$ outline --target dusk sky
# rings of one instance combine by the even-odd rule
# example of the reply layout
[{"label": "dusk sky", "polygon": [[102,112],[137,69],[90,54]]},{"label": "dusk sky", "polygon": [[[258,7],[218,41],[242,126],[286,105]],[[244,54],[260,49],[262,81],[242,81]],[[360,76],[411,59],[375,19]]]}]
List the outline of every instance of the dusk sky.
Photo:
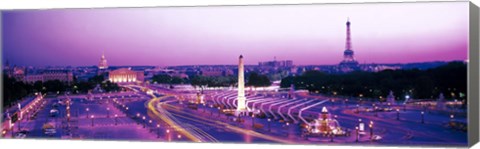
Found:
[{"label": "dusk sky", "polygon": [[260,61],[272,60],[274,56],[279,60],[293,60],[295,65],[308,65],[337,64],[342,60],[345,47],[347,17],[351,20],[352,46],[357,60],[361,63],[400,63],[434,61],[466,60],[468,53],[468,2],[440,2],[434,3],[346,4],[298,5],[256,6],[173,7],[141,8],[75,9],[37,10],[16,10],[4,11],[2,15],[2,42],[3,60],[9,59],[10,64],[26,66],[43,66],[47,65],[64,66],[68,65],[77,66],[97,65],[103,51],[110,65],[150,65],[157,66],[207,64],[237,64],[240,53],[244,55],[246,64],[256,64]]}]

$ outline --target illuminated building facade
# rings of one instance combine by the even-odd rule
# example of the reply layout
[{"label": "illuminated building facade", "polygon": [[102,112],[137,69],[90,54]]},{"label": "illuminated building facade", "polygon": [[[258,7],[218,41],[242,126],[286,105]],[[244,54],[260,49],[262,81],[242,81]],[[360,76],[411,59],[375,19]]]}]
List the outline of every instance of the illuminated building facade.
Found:
[{"label": "illuminated building facade", "polygon": [[111,82],[116,83],[126,83],[143,82],[144,80],[144,72],[140,71],[134,71],[129,68],[119,68],[121,69],[114,70],[109,72],[108,76],[108,80]]}]

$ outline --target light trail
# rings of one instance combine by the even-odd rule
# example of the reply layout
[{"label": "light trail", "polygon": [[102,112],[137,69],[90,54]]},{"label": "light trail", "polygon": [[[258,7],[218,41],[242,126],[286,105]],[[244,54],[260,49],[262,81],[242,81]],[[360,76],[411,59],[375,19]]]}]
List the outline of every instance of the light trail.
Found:
[{"label": "light trail", "polygon": [[[252,130],[241,128],[231,125],[227,123],[202,117],[197,115],[190,115],[192,114],[175,108],[176,112],[187,114],[188,116],[173,114],[174,115],[187,119],[208,125],[212,126],[219,127],[223,126],[224,128],[229,129],[237,133],[240,133],[250,135],[256,137],[265,139],[277,142],[289,144],[294,144],[299,142],[297,142],[292,141],[283,139],[276,137],[263,134],[256,132]],[[167,106],[173,107],[175,107],[171,105]],[[191,118],[194,117],[196,118]]]},{"label": "light trail", "polygon": [[304,99],[302,99],[292,102],[282,105],[277,108],[277,113],[284,119],[282,120],[286,120],[286,117],[282,114],[281,110],[282,108],[287,106],[290,105],[300,102],[304,101],[302,100]]},{"label": "light trail", "polygon": [[328,101],[329,100],[325,100],[321,101],[312,105],[310,105],[299,110],[298,116],[304,123],[308,124],[308,122],[303,118],[302,113],[303,111],[315,106],[322,104]]},{"label": "light trail", "polygon": [[[157,116],[169,125],[173,127],[174,129],[182,134],[191,140],[195,142],[203,142],[196,136],[195,136],[189,132],[184,129],[183,129],[175,122],[167,116],[163,114],[159,113],[164,111],[163,110],[162,108],[158,109],[154,107],[155,103],[157,103],[161,100],[169,97],[173,97],[171,95],[167,95],[159,98],[152,94],[151,95],[153,98],[149,101],[148,105],[148,109],[154,114]],[[157,111],[158,110],[160,111]]]},{"label": "light trail", "polygon": [[297,121],[291,114],[291,110],[301,106],[303,105],[307,105],[306,104],[314,101],[316,100],[309,100],[311,101],[304,102],[291,107],[288,109],[287,114],[292,120],[294,120],[295,123],[298,123],[298,119]]}]

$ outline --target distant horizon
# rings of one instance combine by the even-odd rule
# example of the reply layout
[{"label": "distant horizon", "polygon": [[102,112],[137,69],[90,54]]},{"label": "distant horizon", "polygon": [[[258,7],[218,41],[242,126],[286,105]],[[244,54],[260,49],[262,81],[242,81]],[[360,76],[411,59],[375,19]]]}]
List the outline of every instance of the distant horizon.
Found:
[{"label": "distant horizon", "polygon": [[335,65],[342,61],[345,48],[347,18],[351,21],[352,48],[359,63],[407,63],[437,61],[467,61],[468,51],[468,10],[463,10],[469,3],[457,2],[446,2],[444,3],[403,3],[353,4],[343,5],[335,4],[313,5],[250,6],[184,7],[135,8],[74,9],[31,10],[9,10],[2,12],[2,34],[3,64],[7,59],[12,64],[23,66],[81,66],[98,65],[101,54],[105,53],[108,65],[182,66],[187,65],[235,65],[239,54],[245,55],[245,65],[254,65],[261,61],[271,61],[275,56],[279,60],[292,60],[295,65]]},{"label": "distant horizon", "polygon": [[[108,67],[173,67],[192,66],[236,66],[239,64],[205,64],[207,65],[201,64],[188,64],[186,65],[171,65],[167,66],[149,65],[108,65]],[[359,65],[404,65],[409,64],[428,63],[443,62],[447,63],[454,62],[465,62],[465,60],[452,60],[448,61],[432,61],[418,62],[398,63],[359,63]],[[71,65],[54,65],[36,66],[28,65],[30,66],[10,64],[12,63],[8,64],[11,66],[24,67],[98,67],[98,65],[75,65],[77,66]],[[293,62],[294,66],[336,66],[339,64],[315,64],[301,65],[297,65]],[[258,65],[258,63],[256,64],[245,64],[245,66],[254,66]],[[5,62],[1,64],[5,65]],[[279,60],[277,61],[281,61],[283,60]]]}]

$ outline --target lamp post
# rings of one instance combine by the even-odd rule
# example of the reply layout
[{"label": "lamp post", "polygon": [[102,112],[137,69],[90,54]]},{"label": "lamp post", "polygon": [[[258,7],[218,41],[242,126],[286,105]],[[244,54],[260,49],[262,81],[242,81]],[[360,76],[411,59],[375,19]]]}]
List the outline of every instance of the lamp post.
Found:
[{"label": "lamp post", "polygon": [[356,113],[359,113],[359,104],[357,104],[356,107]]},{"label": "lamp post", "polygon": [[356,138],[355,142],[358,142],[359,140],[359,133],[358,135],[359,131],[359,127],[355,127],[356,133]]},{"label": "lamp post", "polygon": [[87,115],[86,118],[89,118],[89,108],[86,108]]},{"label": "lamp post", "polygon": [[220,117],[221,111],[220,113],[221,108],[219,107],[217,107],[218,111],[218,117]]},{"label": "lamp post", "polygon": [[14,127],[15,123],[12,123],[10,127],[11,137],[12,138],[14,138]]},{"label": "lamp post", "polygon": [[[151,120],[149,120],[149,127],[150,127],[153,121]],[[152,132],[154,130],[150,129],[149,128],[149,132]]]},{"label": "lamp post", "polygon": [[369,127],[370,129],[370,138],[372,141],[373,137],[373,121],[370,121]]},{"label": "lamp post", "polygon": [[254,126],[254,118],[255,116],[252,112],[252,129]]},{"label": "lamp post", "polygon": [[91,125],[93,128],[94,124],[94,115],[91,115],[90,119],[91,117]]},{"label": "lamp post", "polygon": [[333,142],[334,140],[334,135],[332,131],[330,131],[330,142]]},{"label": "lamp post", "polygon": [[146,126],[146,122],[145,121],[146,117],[144,116],[142,117],[143,121],[143,128],[147,127]]},{"label": "lamp post", "polygon": [[110,108],[108,106],[107,111],[107,118],[109,118],[110,112]]},{"label": "lamp post", "polygon": [[[138,112],[136,115],[136,119],[140,119],[140,114]],[[139,124],[139,120],[137,120],[137,124]]]},{"label": "lamp post", "polygon": [[114,115],[115,119],[115,125],[117,125],[117,121],[118,115],[116,114]]},{"label": "lamp post", "polygon": [[271,119],[269,117],[268,119],[268,131],[270,132],[271,131],[270,127],[271,123],[270,125],[271,122]]},{"label": "lamp post", "polygon": [[421,123],[424,124],[424,111],[422,111],[421,114]]},{"label": "lamp post", "polygon": [[345,99],[345,107],[348,107],[348,99]]},{"label": "lamp post", "polygon": [[158,124],[156,125],[157,129],[157,138],[161,137],[160,136],[160,132],[159,134],[160,130],[160,124]]},{"label": "lamp post", "polygon": [[170,130],[168,129],[166,130],[167,136],[167,140],[170,142],[171,141]]},{"label": "lamp post", "polygon": [[374,110],[374,116],[377,117],[378,117],[377,108],[377,106],[375,106],[373,110]]},{"label": "lamp post", "polygon": [[452,124],[454,119],[454,115],[452,113],[450,116],[450,123]]},{"label": "lamp post", "polygon": [[397,115],[397,118],[395,119],[399,120],[399,109],[397,107],[396,111]]}]

